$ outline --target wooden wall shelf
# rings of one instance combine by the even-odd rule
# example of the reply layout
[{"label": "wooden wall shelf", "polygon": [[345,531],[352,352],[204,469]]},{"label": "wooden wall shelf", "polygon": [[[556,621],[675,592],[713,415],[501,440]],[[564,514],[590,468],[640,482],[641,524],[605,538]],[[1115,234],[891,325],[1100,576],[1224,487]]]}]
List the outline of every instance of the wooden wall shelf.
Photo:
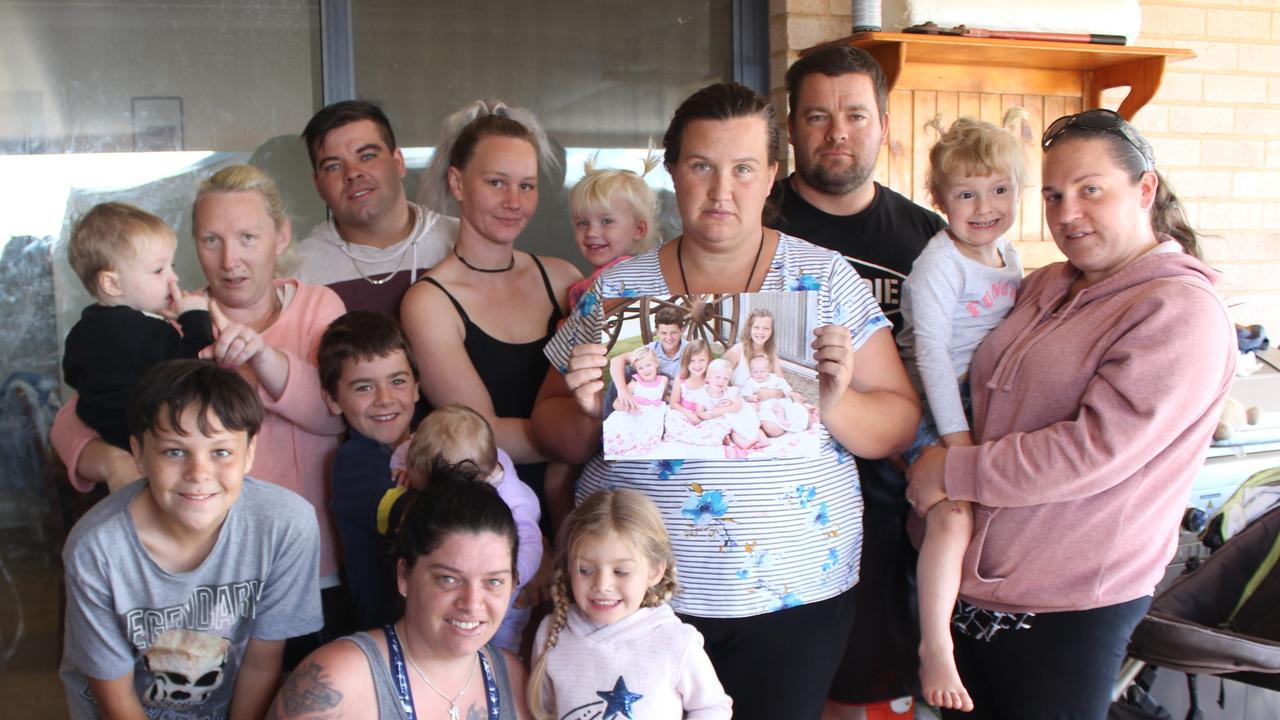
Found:
[{"label": "wooden wall shelf", "polygon": [[937,131],[927,124],[933,118],[946,128],[958,117],[973,117],[1000,124],[1006,110],[1017,105],[1027,111],[1023,136],[1027,144],[1027,177],[1033,186],[1022,193],[1017,226],[1010,231],[1028,270],[1062,258],[1044,222],[1043,203],[1036,189],[1041,173],[1042,154],[1038,142],[1045,127],[1058,117],[1101,105],[1101,94],[1109,88],[1130,87],[1118,112],[1129,120],[1155,96],[1167,63],[1194,57],[1190,50],[1039,41],[1031,41],[877,32],[856,34],[827,44],[852,45],[866,50],[880,62],[890,86],[886,143],[877,160],[875,179],[926,207],[930,204],[925,189],[929,150],[937,140]]},{"label": "wooden wall shelf", "polygon": [[890,88],[920,90],[1080,97],[1084,108],[1099,107],[1103,90],[1127,86],[1131,89],[1119,107],[1120,114],[1129,120],[1154,96],[1159,87],[1166,63],[1191,58],[1195,55],[1191,50],[1058,42],[1013,40],[880,32],[858,33],[833,42],[861,47],[876,58],[884,70]]}]

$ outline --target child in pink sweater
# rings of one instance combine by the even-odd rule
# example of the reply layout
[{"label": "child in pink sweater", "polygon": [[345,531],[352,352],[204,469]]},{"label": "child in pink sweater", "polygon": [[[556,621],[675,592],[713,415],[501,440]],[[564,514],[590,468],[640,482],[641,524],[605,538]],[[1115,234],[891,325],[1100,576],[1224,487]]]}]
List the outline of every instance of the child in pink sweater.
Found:
[{"label": "child in pink sweater", "polygon": [[586,498],[567,518],[561,531],[553,583],[554,613],[541,622],[534,645],[534,665],[528,685],[529,706],[535,718],[543,720],[566,717],[575,710],[581,717],[730,718],[732,702],[725,692],[704,649],[702,634],[676,616],[667,602],[677,589],[674,557],[662,519],[652,501],[634,490],[600,491]]}]

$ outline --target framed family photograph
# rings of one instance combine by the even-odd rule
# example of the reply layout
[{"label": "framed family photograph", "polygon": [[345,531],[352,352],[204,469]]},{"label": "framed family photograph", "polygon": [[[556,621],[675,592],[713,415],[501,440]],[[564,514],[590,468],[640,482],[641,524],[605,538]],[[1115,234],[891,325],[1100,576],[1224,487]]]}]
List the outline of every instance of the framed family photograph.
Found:
[{"label": "framed family photograph", "polygon": [[755,459],[817,456],[824,432],[817,413],[817,381],[810,345],[818,320],[816,292],[790,292],[659,296],[616,299],[605,304],[603,342],[608,349],[603,446],[606,459]]}]

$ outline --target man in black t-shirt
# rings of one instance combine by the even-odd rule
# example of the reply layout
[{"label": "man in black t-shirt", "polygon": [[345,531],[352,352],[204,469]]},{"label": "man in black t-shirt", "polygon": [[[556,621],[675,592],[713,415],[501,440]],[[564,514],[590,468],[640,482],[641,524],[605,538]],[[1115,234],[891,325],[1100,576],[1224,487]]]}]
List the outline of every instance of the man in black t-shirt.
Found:
[{"label": "man in black t-shirt", "polygon": [[[789,138],[796,154],[796,172],[776,183],[771,198],[779,214],[771,227],[841,253],[869,285],[897,334],[901,328],[900,289],[917,255],[946,223],[936,214],[871,179],[887,127],[887,89],[882,70],[869,54],[852,47],[829,47],[802,57],[787,72]],[[847,651],[829,694],[827,717],[856,716],[847,705],[879,702],[918,693],[918,627],[915,592],[915,553],[906,537],[905,477],[887,462],[858,459],[864,499],[863,551],[854,625]]]},{"label": "man in black t-shirt", "polygon": [[775,183],[771,199],[779,214],[771,225],[776,229],[842,253],[868,284],[898,333],[901,328],[900,302],[901,286],[913,263],[930,238],[946,225],[941,217],[871,179],[887,127],[887,90],[881,69],[870,55],[854,47],[832,47],[804,56],[789,69],[786,80],[789,94],[788,135],[795,152],[797,171]]}]

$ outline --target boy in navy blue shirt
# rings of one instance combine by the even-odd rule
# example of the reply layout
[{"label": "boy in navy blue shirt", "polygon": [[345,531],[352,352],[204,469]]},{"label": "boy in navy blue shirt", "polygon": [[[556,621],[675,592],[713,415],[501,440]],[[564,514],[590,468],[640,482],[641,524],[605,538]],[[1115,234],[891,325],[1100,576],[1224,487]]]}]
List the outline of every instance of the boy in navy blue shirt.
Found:
[{"label": "boy in navy blue shirt", "polygon": [[316,360],[325,401],[332,413],[343,415],[348,425],[348,436],[336,453],[331,472],[331,509],[343,544],[346,584],[351,592],[358,628],[367,630],[394,621],[398,616],[398,598],[394,584],[394,569],[388,559],[387,544],[398,524],[399,514],[406,500],[405,491],[392,481],[390,462],[394,449],[408,439],[418,396],[418,371],[405,334],[394,319],[373,311],[352,311],[334,321],[322,336]]}]

